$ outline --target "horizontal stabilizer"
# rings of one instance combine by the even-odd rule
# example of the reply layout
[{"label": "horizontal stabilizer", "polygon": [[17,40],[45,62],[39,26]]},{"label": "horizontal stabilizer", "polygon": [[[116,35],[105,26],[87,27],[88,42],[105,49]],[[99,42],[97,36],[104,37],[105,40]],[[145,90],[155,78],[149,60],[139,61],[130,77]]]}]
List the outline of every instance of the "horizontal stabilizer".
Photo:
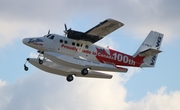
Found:
[{"label": "horizontal stabilizer", "polygon": [[139,53],[140,56],[152,56],[156,55],[161,52],[163,51],[155,49],[149,48],[151,49],[148,49]]},{"label": "horizontal stabilizer", "polygon": [[142,56],[144,57],[143,62],[140,66],[141,67],[153,67],[155,66],[158,55],[158,53],[163,52],[160,49],[162,43],[163,37],[164,35],[160,33],[155,31],[151,31],[143,42],[139,48],[133,56],[136,57]]}]

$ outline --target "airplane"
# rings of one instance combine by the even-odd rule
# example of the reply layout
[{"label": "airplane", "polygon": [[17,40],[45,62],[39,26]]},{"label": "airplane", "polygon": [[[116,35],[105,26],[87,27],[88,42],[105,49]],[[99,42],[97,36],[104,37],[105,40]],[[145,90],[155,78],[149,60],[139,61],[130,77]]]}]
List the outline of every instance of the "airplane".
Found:
[{"label": "airplane", "polygon": [[51,34],[49,30],[47,35],[41,37],[25,38],[22,41],[24,44],[37,50],[39,54],[37,58],[27,58],[24,67],[25,71],[28,71],[28,67],[26,65],[27,62],[31,63],[31,64],[40,69],[46,72],[63,76],[65,76],[67,81],[69,82],[73,81],[75,75],[77,77],[100,78],[110,79],[114,76],[105,73],[106,71],[117,72],[121,72],[125,73],[129,70],[123,66],[132,67],[141,67],[139,68],[148,67],[154,67],[159,53],[162,52],[160,48],[164,35],[160,33],[155,31],[151,31],[143,42],[137,50],[133,55],[129,55],[112,49],[108,47],[103,47],[96,44],[96,43],[112,32],[123,26],[124,24],[116,20],[112,19],[107,19],[105,20],[89,30],[85,32],[76,31],[76,30],[68,29],[65,23],[65,35]]}]

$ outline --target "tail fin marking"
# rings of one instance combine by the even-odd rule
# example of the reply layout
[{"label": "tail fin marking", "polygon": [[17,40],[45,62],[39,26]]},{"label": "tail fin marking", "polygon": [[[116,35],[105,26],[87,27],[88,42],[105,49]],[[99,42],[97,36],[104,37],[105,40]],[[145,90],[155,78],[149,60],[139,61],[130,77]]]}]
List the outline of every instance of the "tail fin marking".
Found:
[{"label": "tail fin marking", "polygon": [[151,31],[146,38],[137,51],[133,56],[134,57],[139,56],[137,55],[141,56],[145,56],[144,61],[143,59],[144,63],[141,64],[141,67],[153,67],[155,66],[158,54],[158,53],[163,52],[159,50],[162,42],[163,36],[163,34],[153,31]]}]

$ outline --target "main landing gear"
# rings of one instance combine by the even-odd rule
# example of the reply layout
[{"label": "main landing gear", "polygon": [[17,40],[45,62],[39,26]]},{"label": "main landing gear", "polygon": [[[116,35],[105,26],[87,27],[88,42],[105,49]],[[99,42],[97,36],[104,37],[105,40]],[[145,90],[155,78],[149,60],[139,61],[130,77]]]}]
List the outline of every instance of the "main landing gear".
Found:
[{"label": "main landing gear", "polygon": [[41,64],[43,64],[43,59],[42,61],[39,57],[39,64],[43,65]]},{"label": "main landing gear", "polygon": [[86,75],[88,74],[88,68],[84,68],[83,70],[82,68],[81,74],[85,76]]},{"label": "main landing gear", "polygon": [[[89,72],[89,68],[84,68],[83,70],[82,68],[81,74],[84,76],[88,74]],[[69,83],[70,82],[73,81],[74,77],[73,78],[73,74],[71,74],[67,76],[66,79]]]},{"label": "main landing gear", "polygon": [[[44,52],[42,52],[38,51],[39,55],[38,55],[37,59],[39,59],[39,64],[43,65],[41,64],[43,64],[44,56],[43,57]],[[40,59],[43,58],[42,60]]]},{"label": "main landing gear", "polygon": [[74,78],[73,75],[68,75],[66,78],[67,81],[69,82],[73,81]]}]

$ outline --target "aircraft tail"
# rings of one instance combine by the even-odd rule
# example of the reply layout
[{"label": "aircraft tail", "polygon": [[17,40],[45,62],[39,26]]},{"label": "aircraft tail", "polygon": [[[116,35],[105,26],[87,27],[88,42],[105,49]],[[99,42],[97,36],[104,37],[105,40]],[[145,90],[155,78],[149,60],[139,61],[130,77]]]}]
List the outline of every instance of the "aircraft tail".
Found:
[{"label": "aircraft tail", "polygon": [[153,67],[155,66],[158,55],[158,53],[163,52],[159,50],[162,42],[163,38],[164,35],[158,32],[152,31],[151,31],[146,38],[137,51],[133,56],[135,57],[139,56],[143,56],[145,57],[142,64],[141,63],[140,67]]}]

